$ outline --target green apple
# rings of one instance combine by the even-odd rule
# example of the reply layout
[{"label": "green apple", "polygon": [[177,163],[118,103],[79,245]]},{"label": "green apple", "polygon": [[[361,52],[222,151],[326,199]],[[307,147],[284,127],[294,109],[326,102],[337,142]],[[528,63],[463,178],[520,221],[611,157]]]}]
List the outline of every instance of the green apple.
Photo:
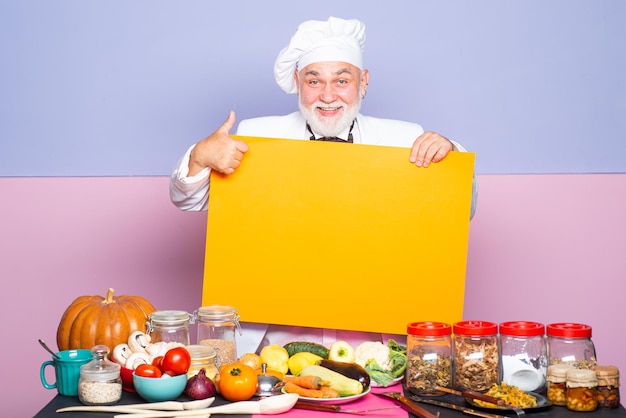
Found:
[{"label": "green apple", "polygon": [[334,361],[348,363],[354,363],[356,359],[355,355],[355,351],[353,347],[347,342],[342,340],[338,340],[331,344],[329,350],[329,354],[328,358]]}]

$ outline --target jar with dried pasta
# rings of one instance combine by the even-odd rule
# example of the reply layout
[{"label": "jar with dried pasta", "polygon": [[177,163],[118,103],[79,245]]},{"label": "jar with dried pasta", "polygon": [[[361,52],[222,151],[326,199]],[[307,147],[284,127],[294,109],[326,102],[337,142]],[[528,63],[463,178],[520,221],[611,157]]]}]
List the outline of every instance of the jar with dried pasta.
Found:
[{"label": "jar with dried pasta", "polygon": [[579,369],[591,369],[597,364],[595,347],[592,338],[592,329],[590,325],[575,323],[555,323],[547,325],[546,329],[549,364],[553,364],[564,363],[572,365]]},{"label": "jar with dried pasta", "polygon": [[574,366],[567,364],[555,364],[549,366],[547,370],[547,398],[552,405],[561,406],[566,406],[567,404],[566,388],[567,374],[568,370],[574,369]]},{"label": "jar with dried pasta", "polygon": [[495,384],[499,384],[501,373],[498,337],[498,325],[492,322],[482,321],[461,321],[453,325],[454,378],[453,385],[458,390],[463,390],[483,392],[487,391]]},{"label": "jar with dried pasta", "polygon": [[237,353],[235,335],[236,330],[241,334],[238,311],[233,306],[215,305],[209,305],[197,309],[194,315],[197,319],[197,341],[199,345],[206,345],[212,347],[216,353],[215,363],[218,370],[223,365],[233,363],[237,360]]},{"label": "jar with dried pasta", "polygon": [[452,381],[452,346],[451,339],[452,327],[448,324],[440,322],[425,322],[410,323],[407,328],[407,358],[406,381],[407,387],[422,394],[428,395],[443,394],[435,387],[451,387]]},{"label": "jar with dried pasta", "polygon": [[566,384],[567,388],[566,392],[567,396],[567,407],[569,410],[587,412],[594,411],[597,407],[597,381],[596,374],[593,370],[583,369],[575,369],[568,370]]},{"label": "jar with dried pasta", "polygon": [[620,404],[619,381],[619,369],[615,366],[596,366],[594,369],[598,381],[597,394],[598,406],[601,408],[617,408]]}]

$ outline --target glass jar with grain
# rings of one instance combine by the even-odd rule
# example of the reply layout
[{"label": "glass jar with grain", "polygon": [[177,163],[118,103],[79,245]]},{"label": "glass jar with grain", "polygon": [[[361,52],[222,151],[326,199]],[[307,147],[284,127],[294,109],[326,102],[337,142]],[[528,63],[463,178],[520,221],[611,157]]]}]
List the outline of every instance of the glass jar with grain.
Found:
[{"label": "glass jar with grain", "polygon": [[96,345],[91,349],[94,359],[90,362],[81,366],[78,387],[78,397],[80,402],[86,405],[100,406],[115,404],[119,402],[122,396],[122,384],[120,372],[121,366],[118,364],[108,360],[109,348],[104,345]]},{"label": "glass jar with grain", "polygon": [[566,406],[567,404],[566,388],[567,374],[568,370],[574,369],[574,366],[567,364],[555,364],[549,366],[547,370],[547,398],[552,405],[561,406]]},{"label": "glass jar with grain", "polygon": [[568,369],[566,385],[567,409],[574,411],[588,412],[593,411],[597,408],[598,404],[597,399],[597,381],[596,374],[593,370],[583,369],[575,369]]},{"label": "glass jar with grain", "polygon": [[407,357],[406,386],[424,395],[438,395],[443,393],[435,388],[440,387],[450,388],[452,384],[452,346],[451,339],[452,327],[448,324],[440,322],[412,322],[407,328]]},{"label": "glass jar with grain", "polygon": [[463,391],[471,391],[486,392],[495,384],[499,384],[501,373],[498,337],[498,325],[492,322],[482,321],[462,321],[454,324],[453,329],[454,376],[453,383],[455,389]]},{"label": "glass jar with grain", "polygon": [[579,369],[591,369],[597,364],[595,347],[592,338],[592,329],[590,325],[575,323],[555,323],[547,325],[546,329],[549,364],[554,364],[563,363],[572,365]]},{"label": "glass jar with grain", "polygon": [[619,381],[619,369],[615,366],[596,366],[594,369],[598,381],[597,394],[598,406],[601,408],[617,408],[620,404]]},{"label": "glass jar with grain", "polygon": [[235,333],[237,331],[241,334],[238,311],[233,306],[217,305],[209,305],[197,309],[194,314],[197,322],[197,341],[199,345],[206,345],[214,349],[216,353],[216,358],[215,363],[218,370],[222,365],[236,362],[237,356]]}]

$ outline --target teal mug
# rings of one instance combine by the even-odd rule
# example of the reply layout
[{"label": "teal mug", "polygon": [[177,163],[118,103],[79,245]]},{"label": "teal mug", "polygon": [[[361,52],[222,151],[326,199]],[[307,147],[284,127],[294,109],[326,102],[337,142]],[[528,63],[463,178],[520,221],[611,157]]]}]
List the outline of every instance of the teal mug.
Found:
[{"label": "teal mug", "polygon": [[[58,393],[65,396],[78,396],[78,383],[80,376],[80,367],[92,360],[93,356],[90,350],[84,349],[76,349],[74,350],[66,350],[56,353],[60,358],[53,358],[53,360],[44,362],[41,366],[40,373],[40,378],[43,385],[46,389],[57,389]],[[48,365],[54,367],[56,380],[54,384],[51,384],[46,380],[45,369]]]}]

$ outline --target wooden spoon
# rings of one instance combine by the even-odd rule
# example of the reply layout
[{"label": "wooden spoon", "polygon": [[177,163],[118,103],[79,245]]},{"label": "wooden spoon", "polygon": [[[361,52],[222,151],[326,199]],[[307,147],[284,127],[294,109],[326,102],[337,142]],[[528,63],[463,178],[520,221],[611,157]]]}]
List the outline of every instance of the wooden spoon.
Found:
[{"label": "wooden spoon", "polygon": [[197,410],[206,409],[214,402],[215,398],[211,397],[206,399],[183,402],[175,401],[171,401],[148,403],[122,405],[108,406],[76,406],[66,407],[56,410],[56,412],[70,412],[74,411],[83,412],[115,412],[135,414],[148,412],[145,410],[176,411]]},{"label": "wooden spoon", "polygon": [[185,417],[206,417],[212,414],[266,414],[270,415],[283,413],[291,410],[297,401],[299,396],[296,394],[283,394],[264,398],[258,401],[243,401],[202,409],[183,411],[166,411],[146,410],[145,412],[116,415],[113,418],[162,418]]}]

